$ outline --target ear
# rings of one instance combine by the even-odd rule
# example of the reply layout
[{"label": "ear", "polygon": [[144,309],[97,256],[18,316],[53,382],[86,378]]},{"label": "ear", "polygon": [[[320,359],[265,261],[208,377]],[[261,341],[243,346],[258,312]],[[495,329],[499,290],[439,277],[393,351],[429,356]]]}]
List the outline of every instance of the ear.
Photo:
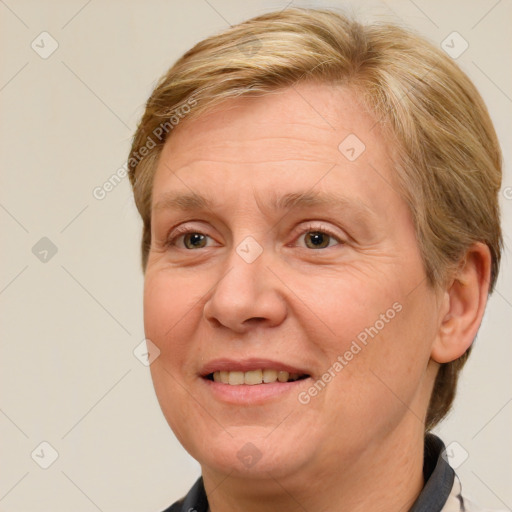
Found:
[{"label": "ear", "polygon": [[443,291],[440,312],[440,323],[437,335],[432,347],[431,358],[438,363],[445,363],[453,361],[463,355],[471,345],[475,338],[483,317],[489,291],[491,264],[491,255],[488,246],[480,242],[472,245],[466,253],[450,285]]}]

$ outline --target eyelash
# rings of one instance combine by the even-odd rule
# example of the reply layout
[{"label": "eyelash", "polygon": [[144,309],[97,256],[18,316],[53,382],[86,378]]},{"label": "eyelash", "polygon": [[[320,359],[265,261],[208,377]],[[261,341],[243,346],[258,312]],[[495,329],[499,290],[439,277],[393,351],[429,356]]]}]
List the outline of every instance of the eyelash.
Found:
[{"label": "eyelash", "polygon": [[[299,237],[307,233],[312,232],[317,232],[328,235],[337,241],[339,246],[347,243],[341,239],[338,235],[328,228],[322,225],[316,225],[311,223],[301,230],[301,231],[294,240],[298,240]],[[172,237],[169,237],[165,244],[167,248],[168,247],[175,246],[178,238],[184,235],[193,233],[202,234],[209,236],[199,230],[195,230],[187,227],[176,227],[172,232]]]}]

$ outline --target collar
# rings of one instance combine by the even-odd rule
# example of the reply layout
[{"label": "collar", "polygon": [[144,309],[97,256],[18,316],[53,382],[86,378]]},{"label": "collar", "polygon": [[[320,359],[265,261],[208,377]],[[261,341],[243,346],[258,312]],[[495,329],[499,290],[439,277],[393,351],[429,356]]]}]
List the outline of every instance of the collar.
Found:
[{"label": "collar", "polygon": [[[452,508],[449,509],[445,508],[454,488],[455,473],[443,455],[445,454],[445,447],[442,441],[435,435],[429,433],[425,435],[424,454],[424,459],[423,472],[425,484],[419,496],[409,511],[410,512],[451,512]],[[460,507],[455,510],[459,511]]]},{"label": "collar", "polygon": [[[435,435],[428,433],[425,438],[423,474],[426,484],[415,502],[408,512],[458,512],[464,509],[463,501],[460,492],[460,484],[454,471],[443,456],[445,452],[445,447],[442,441]],[[202,477],[200,477],[195,483],[186,496],[168,508],[164,512],[208,512],[208,503]]]}]

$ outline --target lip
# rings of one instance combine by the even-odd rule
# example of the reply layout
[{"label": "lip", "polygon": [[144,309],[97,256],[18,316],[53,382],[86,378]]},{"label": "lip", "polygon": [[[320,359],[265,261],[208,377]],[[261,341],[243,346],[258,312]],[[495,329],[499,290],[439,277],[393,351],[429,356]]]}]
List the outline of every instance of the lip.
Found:
[{"label": "lip", "polygon": [[[269,359],[256,358],[242,360],[224,359],[213,360],[204,365],[200,372],[201,382],[205,387],[207,393],[216,400],[223,403],[241,406],[246,405],[261,405],[283,400],[291,394],[295,398],[301,390],[310,385],[311,372],[300,366],[296,366]],[[304,379],[282,383],[277,382],[252,385],[231,385],[212,381],[205,377],[216,371],[250,371],[258,369],[269,369],[285,371],[302,375],[306,374],[308,377]]]},{"label": "lip", "polygon": [[204,377],[216,371],[242,371],[244,372],[261,369],[271,369],[279,371],[286,371],[290,373],[294,373],[311,375],[311,372],[306,369],[277,361],[268,359],[256,358],[252,358],[241,360],[227,359],[216,359],[209,362],[202,367],[200,371],[200,376]]},{"label": "lip", "polygon": [[201,383],[205,386],[208,393],[215,400],[228,404],[240,406],[246,406],[263,405],[269,403],[285,400],[291,393],[296,403],[298,394],[306,387],[310,386],[311,377],[302,380],[292,381],[284,383],[272,383],[252,385],[232,385],[215,382],[202,378]]}]

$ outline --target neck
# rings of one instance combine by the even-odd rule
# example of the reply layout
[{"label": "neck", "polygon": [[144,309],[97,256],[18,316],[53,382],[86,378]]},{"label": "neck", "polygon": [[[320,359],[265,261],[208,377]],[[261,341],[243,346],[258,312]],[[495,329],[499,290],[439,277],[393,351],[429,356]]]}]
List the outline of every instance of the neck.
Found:
[{"label": "neck", "polygon": [[422,426],[412,414],[409,423],[396,430],[387,437],[369,445],[349,462],[339,455],[323,456],[309,467],[288,476],[276,478],[269,472],[258,479],[222,475],[203,467],[203,477],[211,512],[232,512],[243,510],[247,512],[273,511],[286,512],[301,510],[359,512],[371,510],[375,512],[392,512],[409,510],[423,488],[423,451],[424,435]]}]

